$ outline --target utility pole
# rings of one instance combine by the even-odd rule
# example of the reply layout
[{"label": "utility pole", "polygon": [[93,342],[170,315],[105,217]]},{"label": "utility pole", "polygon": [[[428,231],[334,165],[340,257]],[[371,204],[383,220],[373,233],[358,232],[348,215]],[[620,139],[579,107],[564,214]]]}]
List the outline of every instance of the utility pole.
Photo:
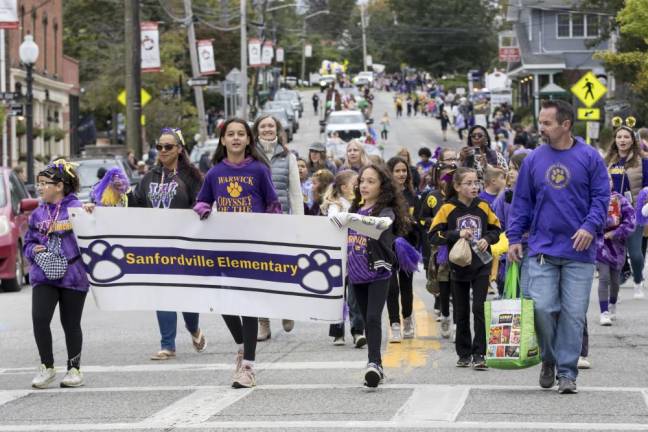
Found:
[{"label": "utility pole", "polygon": [[[200,72],[197,55],[197,49],[194,22],[192,10],[192,4],[191,0],[184,0],[185,17],[187,21],[188,37],[192,70],[192,78],[200,76]],[[199,142],[202,144],[207,138],[207,124],[205,116],[205,110],[203,92],[202,86],[193,86],[193,88],[198,115],[199,122],[200,138]]]},{"label": "utility pole", "polygon": [[366,33],[366,27],[365,8],[366,6],[364,2],[360,4],[361,16],[362,39],[363,57],[363,71],[367,71],[367,56]]},{"label": "utility pole", "polygon": [[142,145],[141,122],[142,107],[141,104],[141,42],[139,8],[139,0],[125,0],[125,49],[126,87],[127,100],[126,111],[127,141],[125,146],[134,151],[138,159],[142,157],[143,150]]},{"label": "utility pole", "polygon": [[303,83],[305,79],[306,59],[305,55],[306,37],[306,20],[304,17],[303,21],[302,34],[302,39],[301,72],[301,79]]},{"label": "utility pole", "polygon": [[240,96],[241,102],[240,111],[240,118],[247,120],[248,114],[248,86],[247,65],[248,61],[247,54],[247,0],[240,0],[240,44],[241,48],[240,61],[240,69],[241,73],[240,82],[240,90],[241,94]]}]

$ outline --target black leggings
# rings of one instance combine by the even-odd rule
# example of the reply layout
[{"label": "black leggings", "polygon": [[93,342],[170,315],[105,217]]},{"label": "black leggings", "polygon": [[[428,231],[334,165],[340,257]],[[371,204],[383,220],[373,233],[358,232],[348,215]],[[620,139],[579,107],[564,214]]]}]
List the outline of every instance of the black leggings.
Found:
[{"label": "black leggings", "polygon": [[399,271],[398,273],[393,273],[390,282],[387,303],[390,324],[396,323],[400,323],[399,302],[399,293],[401,302],[403,318],[408,318],[412,316],[413,302],[413,275],[403,271]]},{"label": "black leggings", "polygon": [[258,324],[258,318],[254,317],[244,317],[229,315],[222,315],[222,316],[236,343],[244,345],[244,360],[254,361],[257,342]]},{"label": "black leggings", "polygon": [[362,284],[352,284],[365,324],[365,330],[368,347],[368,362],[382,365],[381,356],[381,343],[382,339],[381,318],[389,290],[389,279],[385,279]]},{"label": "black leggings", "polygon": [[[447,281],[443,282],[441,281],[439,282],[440,292],[439,297],[440,301],[440,305],[441,315],[445,318],[449,317],[450,309],[451,286],[451,282]],[[453,309],[453,316],[454,314],[454,307]]]},{"label": "black leggings", "polygon": [[34,334],[41,361],[48,368],[53,368],[54,360],[50,325],[57,304],[59,305],[60,319],[64,331],[68,356],[67,369],[75,368],[79,369],[81,356],[82,344],[81,318],[87,293],[65,288],[61,288],[48,285],[38,285],[33,288],[32,295],[32,319]]}]

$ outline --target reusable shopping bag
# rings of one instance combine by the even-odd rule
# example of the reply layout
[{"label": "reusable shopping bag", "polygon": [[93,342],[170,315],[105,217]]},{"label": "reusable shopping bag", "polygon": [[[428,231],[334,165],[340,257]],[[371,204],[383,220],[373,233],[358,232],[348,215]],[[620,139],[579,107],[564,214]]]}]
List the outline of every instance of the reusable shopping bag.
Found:
[{"label": "reusable shopping bag", "polygon": [[463,267],[469,266],[472,262],[472,251],[471,247],[469,243],[465,238],[460,238],[454,245],[451,250],[449,254],[449,261],[458,266]]},{"label": "reusable shopping bag", "polygon": [[509,264],[506,274],[503,299],[486,301],[484,308],[487,344],[486,362],[489,367],[497,369],[521,369],[534,366],[541,362],[540,352],[535,331],[534,314],[534,305],[533,300],[519,297],[518,293],[519,281],[519,264],[514,262]]}]

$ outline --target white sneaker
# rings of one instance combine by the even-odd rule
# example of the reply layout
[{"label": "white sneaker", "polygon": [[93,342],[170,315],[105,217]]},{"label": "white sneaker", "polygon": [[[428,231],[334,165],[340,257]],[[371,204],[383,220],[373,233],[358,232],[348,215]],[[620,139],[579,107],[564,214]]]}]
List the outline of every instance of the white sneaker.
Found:
[{"label": "white sneaker", "polygon": [[43,389],[47,388],[56,378],[56,372],[54,368],[47,368],[44,364],[40,364],[39,370],[37,374],[33,379],[31,384],[33,388]]},{"label": "white sneaker", "polygon": [[610,317],[610,313],[608,311],[604,311],[606,312],[601,313],[600,318],[600,325],[603,326],[610,326],[612,325],[612,321]]},{"label": "white sneaker", "polygon": [[608,308],[611,320],[614,321],[616,320],[616,304],[609,304]]},{"label": "white sneaker", "polygon": [[587,358],[588,357],[584,357],[580,356],[577,364],[578,369],[589,369],[591,368],[591,364]]},{"label": "white sneaker", "polygon": [[411,316],[409,317],[404,319],[403,324],[403,339],[410,339],[414,338],[415,334],[415,330],[413,317]]},{"label": "white sneaker", "polygon": [[450,338],[451,334],[452,334],[451,327],[451,321],[450,317],[444,317],[442,321],[441,322],[441,333],[442,337],[447,339]]},{"label": "white sneaker", "polygon": [[335,337],[333,341],[333,345],[336,346],[341,346],[345,345],[345,340],[343,336],[339,336],[341,337]]},{"label": "white sneaker", "polygon": [[61,382],[59,387],[67,388],[71,388],[83,386],[84,382],[83,375],[77,368],[71,368],[67,373]]},{"label": "white sneaker", "polygon": [[393,323],[391,326],[391,336],[389,342],[392,343],[400,343],[401,341],[401,337],[400,324],[398,323]]},{"label": "white sneaker", "polygon": [[643,286],[643,282],[639,283],[635,283],[634,286],[634,299],[643,299],[645,296]]}]

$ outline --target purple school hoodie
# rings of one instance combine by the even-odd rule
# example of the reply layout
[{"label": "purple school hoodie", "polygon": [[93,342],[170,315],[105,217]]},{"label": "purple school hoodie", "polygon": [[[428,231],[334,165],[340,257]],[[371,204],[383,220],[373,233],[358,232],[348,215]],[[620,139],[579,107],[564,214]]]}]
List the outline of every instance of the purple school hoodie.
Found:
[{"label": "purple school hoodie", "polygon": [[43,284],[85,292],[89,290],[89,283],[76,240],[72,230],[72,226],[69,218],[68,209],[83,206],[74,194],[69,194],[61,200],[59,213],[54,228],[54,233],[61,236],[62,240],[61,248],[62,253],[69,262],[67,270],[62,279],[54,281],[49,280],[39,266],[34,263],[34,247],[38,245],[47,245],[48,238],[47,233],[49,227],[50,217],[55,215],[57,206],[53,204],[41,203],[37,209],[31,214],[29,221],[29,227],[25,237],[25,242],[23,250],[24,255],[31,263],[29,272],[30,282],[32,286]]}]

